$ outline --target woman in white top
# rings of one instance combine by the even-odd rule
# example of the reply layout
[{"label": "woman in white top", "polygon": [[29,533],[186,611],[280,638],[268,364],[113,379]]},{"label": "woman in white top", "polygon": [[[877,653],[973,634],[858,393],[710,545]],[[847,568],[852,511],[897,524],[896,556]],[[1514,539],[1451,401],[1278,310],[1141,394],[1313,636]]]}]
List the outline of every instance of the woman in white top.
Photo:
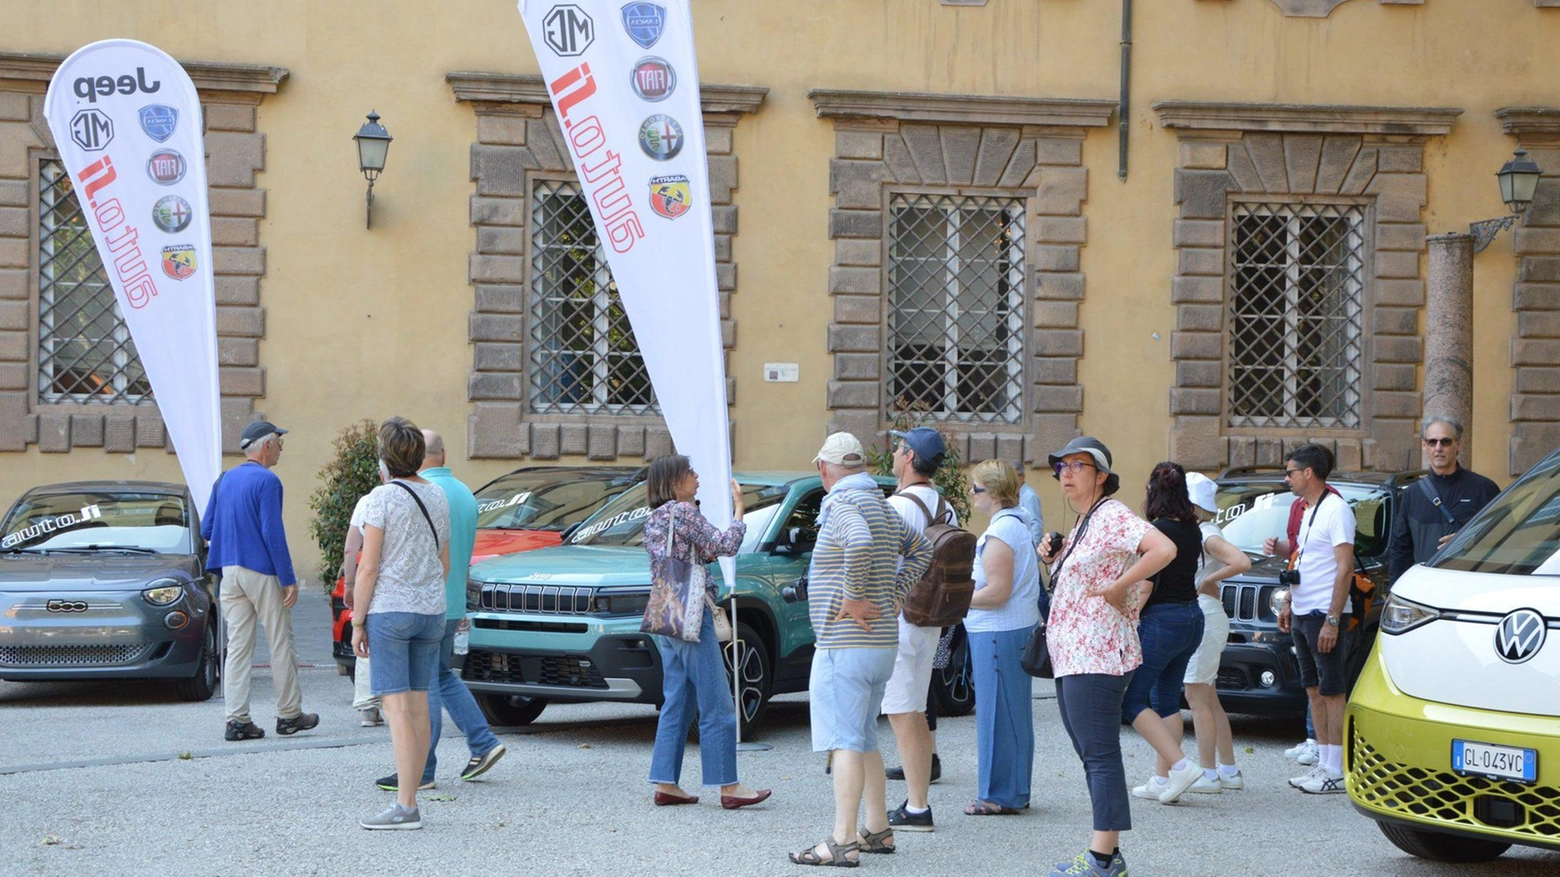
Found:
[{"label": "woman in white top", "polygon": [[381,474],[388,482],[370,492],[364,508],[364,542],[354,588],[353,649],[359,657],[373,656],[370,667],[372,693],[381,696],[390,729],[398,779],[397,802],[380,814],[359,821],[365,829],[416,829],[422,826],[415,796],[425,767],[431,737],[428,692],[444,631],[445,583],[449,568],[449,506],[442,489],[417,475],[426,449],[421,429],[398,416],[383,422],[378,433]]},{"label": "woman in white top", "polygon": [[1006,462],[988,459],[972,469],[971,504],[976,511],[990,516],[990,524],[978,540],[973,575],[976,589],[964,625],[968,634],[977,712],[978,798],[964,812],[975,816],[1016,814],[1029,805],[1034,752],[1032,681],[1020,666],[1020,656],[1039,620],[1040,577],[1034,540],[1030,532],[1027,512],[1019,507],[1019,484],[1015,470]]},{"label": "woman in white top", "polygon": [[1245,553],[1224,538],[1218,526],[1210,521],[1217,516],[1216,483],[1203,475],[1193,472],[1186,475],[1188,494],[1201,519],[1203,561],[1197,573],[1198,603],[1204,614],[1205,624],[1202,642],[1188,664],[1184,679],[1184,693],[1193,714],[1194,731],[1204,774],[1190,789],[1194,792],[1216,792],[1243,788],[1243,780],[1235,763],[1230,723],[1217,695],[1216,681],[1222,655],[1228,640],[1230,622],[1219,597],[1221,581],[1249,570],[1252,561]]}]

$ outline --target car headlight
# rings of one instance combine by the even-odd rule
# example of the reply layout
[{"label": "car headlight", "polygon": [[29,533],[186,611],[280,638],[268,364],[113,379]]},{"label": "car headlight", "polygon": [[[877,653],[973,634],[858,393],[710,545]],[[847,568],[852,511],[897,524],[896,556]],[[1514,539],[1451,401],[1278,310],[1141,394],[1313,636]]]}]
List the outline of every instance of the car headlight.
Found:
[{"label": "car headlight", "polygon": [[642,615],[648,606],[649,598],[648,592],[640,592],[598,593],[595,602],[597,612],[608,615],[621,616]]},{"label": "car headlight", "polygon": [[143,598],[148,602],[157,606],[167,606],[179,600],[184,595],[184,586],[175,579],[165,578],[151,583],[149,587],[142,591]]},{"label": "car headlight", "polygon": [[1291,597],[1290,592],[1288,588],[1279,588],[1272,592],[1269,600],[1272,613],[1276,616],[1281,614],[1288,607]]},{"label": "car headlight", "polygon": [[1413,602],[1392,592],[1388,597],[1380,618],[1380,631],[1389,634],[1401,634],[1440,618],[1439,610]]}]

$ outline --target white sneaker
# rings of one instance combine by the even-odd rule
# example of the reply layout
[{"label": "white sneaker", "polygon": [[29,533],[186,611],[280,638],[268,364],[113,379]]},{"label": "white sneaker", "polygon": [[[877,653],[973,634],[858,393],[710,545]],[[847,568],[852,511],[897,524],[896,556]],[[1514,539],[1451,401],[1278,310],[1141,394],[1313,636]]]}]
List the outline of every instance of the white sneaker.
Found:
[{"label": "white sneaker", "polygon": [[1189,793],[1204,794],[1220,794],[1223,790],[1223,786],[1221,782],[1218,778],[1210,778],[1205,774],[1200,777],[1190,786],[1185,790]]},{"label": "white sneaker", "polygon": [[1297,764],[1304,766],[1312,766],[1318,764],[1320,759],[1319,750],[1313,747],[1311,750],[1302,753],[1296,759]]},{"label": "white sneaker", "polygon": [[1306,773],[1300,776],[1290,778],[1287,783],[1293,788],[1299,789],[1306,783],[1316,776],[1324,773],[1324,769],[1318,765],[1314,765]]},{"label": "white sneaker", "polygon": [[1336,774],[1326,769],[1320,769],[1299,787],[1301,791],[1311,794],[1339,794],[1346,792],[1344,776],[1341,772]]},{"label": "white sneaker", "polygon": [[1298,743],[1284,750],[1284,758],[1299,758],[1302,752],[1316,752],[1316,742],[1315,738],[1307,737],[1304,743]]},{"label": "white sneaker", "polygon": [[1184,792],[1198,780],[1203,777],[1203,768],[1199,765],[1188,761],[1185,767],[1179,770],[1172,769],[1169,773],[1166,785],[1159,797],[1160,803],[1167,804],[1176,802]]},{"label": "white sneaker", "polygon": [[1233,774],[1225,774],[1220,770],[1218,780],[1223,790],[1240,790],[1244,789],[1243,775],[1238,770]]},{"label": "white sneaker", "polygon": [[1158,800],[1161,793],[1165,789],[1166,780],[1155,775],[1150,777],[1144,784],[1133,788],[1131,793],[1136,797],[1146,799]]},{"label": "white sneaker", "polygon": [[374,727],[383,725],[384,721],[380,709],[373,707],[360,710],[360,727]]}]

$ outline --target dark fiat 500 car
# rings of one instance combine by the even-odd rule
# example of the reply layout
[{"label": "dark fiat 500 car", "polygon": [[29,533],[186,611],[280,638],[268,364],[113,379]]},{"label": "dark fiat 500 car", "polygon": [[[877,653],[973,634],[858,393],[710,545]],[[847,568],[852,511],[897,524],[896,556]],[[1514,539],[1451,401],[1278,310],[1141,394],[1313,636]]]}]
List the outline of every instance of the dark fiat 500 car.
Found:
[{"label": "dark fiat 500 car", "polygon": [[210,698],[217,684],[221,657],[215,581],[204,572],[205,550],[191,496],[184,485],[155,482],[108,481],[67,483],[33,488],[13,504],[0,527],[0,668],[0,678],[11,681],[151,678],[172,680],[178,697],[196,702]]}]

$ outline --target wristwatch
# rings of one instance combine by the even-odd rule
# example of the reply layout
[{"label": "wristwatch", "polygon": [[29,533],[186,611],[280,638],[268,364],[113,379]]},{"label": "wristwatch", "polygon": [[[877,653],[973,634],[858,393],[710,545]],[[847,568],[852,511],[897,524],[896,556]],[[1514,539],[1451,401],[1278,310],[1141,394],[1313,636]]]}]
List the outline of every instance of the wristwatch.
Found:
[{"label": "wristwatch", "polygon": [[1326,624],[1335,628],[1339,626],[1341,622],[1341,615],[1337,614],[1330,614],[1325,617]]}]

